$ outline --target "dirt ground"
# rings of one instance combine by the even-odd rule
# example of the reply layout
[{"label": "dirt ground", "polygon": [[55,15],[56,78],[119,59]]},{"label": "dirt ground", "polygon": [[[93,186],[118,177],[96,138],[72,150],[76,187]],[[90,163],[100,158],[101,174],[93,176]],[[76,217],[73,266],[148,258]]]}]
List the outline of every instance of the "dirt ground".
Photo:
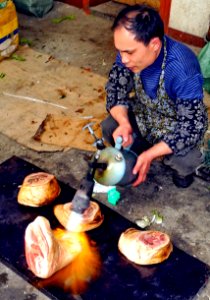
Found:
[{"label": "dirt ground", "polygon": [[[98,194],[96,198],[132,221],[150,214],[152,210],[157,209],[164,217],[163,224],[156,227],[168,232],[174,244],[179,248],[210,265],[210,183],[197,178],[189,189],[178,189],[173,185],[170,172],[159,162],[155,162],[152,166],[146,182],[137,188],[118,189],[121,193],[121,199],[116,206],[111,206],[107,201],[106,195]],[[89,68],[94,72],[103,76],[107,76],[115,55],[110,28],[112,21],[112,16],[120,9],[122,5],[111,3],[92,8],[92,15],[87,15],[81,10],[63,3],[55,1],[54,7],[46,16],[41,19],[26,15],[18,14],[20,29],[20,36],[31,40],[33,49],[53,56],[58,59],[68,62],[75,66]],[[37,152],[26,148],[0,133],[0,163],[14,155],[18,156],[32,163],[45,170],[53,173],[59,180],[69,184],[77,189],[87,167],[87,160],[92,153],[76,149],[60,152]],[[0,263],[0,299],[23,300],[49,299],[5,266]],[[52,27],[52,19],[74,13],[76,20],[63,22]],[[210,283],[207,284],[194,299],[210,300]]]}]

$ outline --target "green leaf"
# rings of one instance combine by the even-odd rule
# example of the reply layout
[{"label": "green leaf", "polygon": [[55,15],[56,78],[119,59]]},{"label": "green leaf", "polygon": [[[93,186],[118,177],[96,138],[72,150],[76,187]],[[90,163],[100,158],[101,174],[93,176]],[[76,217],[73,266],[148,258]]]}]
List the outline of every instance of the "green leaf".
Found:
[{"label": "green leaf", "polygon": [[0,73],[0,79],[3,79],[6,75],[6,73],[2,73],[4,72]]},{"label": "green leaf", "polygon": [[20,40],[20,44],[22,45],[26,45],[26,44],[30,46],[32,46],[32,41],[26,38],[22,37]]},{"label": "green leaf", "polygon": [[149,226],[150,226],[151,223],[148,217],[149,216],[145,216],[141,219],[139,219],[134,222],[141,228],[145,228]]},{"label": "green leaf", "polygon": [[135,222],[139,227],[143,229],[144,228],[148,227],[152,224],[154,223],[157,224],[162,224],[163,220],[163,216],[156,210],[154,210],[152,211],[152,215],[151,219],[147,216],[143,216],[143,218],[139,219],[138,218]]},{"label": "green leaf", "polygon": [[69,16],[59,17],[61,18],[56,18],[52,19],[52,21],[54,24],[58,24],[66,20],[71,20],[69,21],[74,20],[76,19],[75,15],[67,15]]},{"label": "green leaf", "polygon": [[11,59],[17,60],[19,61],[23,61],[27,60],[23,57],[14,53],[14,54],[11,55]]},{"label": "green leaf", "polygon": [[163,220],[163,216],[156,210],[154,210],[152,211],[153,215],[151,222],[154,223],[158,224],[162,224]]}]

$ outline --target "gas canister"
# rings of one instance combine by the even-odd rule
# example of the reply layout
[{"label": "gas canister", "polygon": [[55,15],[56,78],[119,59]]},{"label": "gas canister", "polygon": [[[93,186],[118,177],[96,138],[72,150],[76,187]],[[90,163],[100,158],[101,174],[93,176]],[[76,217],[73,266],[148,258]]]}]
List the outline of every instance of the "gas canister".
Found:
[{"label": "gas canister", "polygon": [[126,186],[130,185],[137,179],[137,175],[133,175],[132,171],[136,163],[137,155],[132,151],[128,149],[122,149],[122,137],[119,136],[116,141],[115,147],[107,147],[101,151],[99,156],[98,163],[106,163],[108,168],[103,169],[97,168],[95,174],[95,180],[100,184],[109,186],[110,185]]}]

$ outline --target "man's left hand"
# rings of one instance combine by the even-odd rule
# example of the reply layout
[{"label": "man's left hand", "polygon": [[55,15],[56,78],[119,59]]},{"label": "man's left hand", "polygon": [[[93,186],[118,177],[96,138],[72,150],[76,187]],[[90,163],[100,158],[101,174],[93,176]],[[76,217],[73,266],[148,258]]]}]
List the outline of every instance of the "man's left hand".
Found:
[{"label": "man's left hand", "polygon": [[140,184],[146,180],[148,171],[149,171],[152,160],[152,158],[146,150],[145,152],[144,152],[138,156],[137,161],[135,165],[133,170],[133,174],[138,174],[138,178],[137,179],[133,184],[134,187],[138,186]]},{"label": "man's left hand", "polygon": [[172,153],[172,151],[168,145],[165,142],[161,141],[160,142],[154,145],[149,149],[140,154],[137,159],[136,163],[133,169],[133,174],[138,174],[138,178],[137,179],[133,184],[134,187],[138,186],[138,185],[146,180],[147,174],[151,165],[152,161],[158,157],[170,154]]}]

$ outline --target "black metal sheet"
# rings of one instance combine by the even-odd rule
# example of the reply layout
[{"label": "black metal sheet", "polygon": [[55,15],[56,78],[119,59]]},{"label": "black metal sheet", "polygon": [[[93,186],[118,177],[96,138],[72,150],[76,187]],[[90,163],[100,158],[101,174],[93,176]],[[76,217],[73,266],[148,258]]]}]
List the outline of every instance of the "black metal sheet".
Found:
[{"label": "black metal sheet", "polygon": [[[105,217],[103,224],[98,228],[87,233],[98,245],[102,259],[102,270],[101,275],[96,281],[91,283],[86,291],[82,294],[80,299],[89,300],[106,300],[119,299],[124,300],[146,299],[151,300],[160,299],[167,300],[171,299],[182,300],[192,299],[203,286],[209,277],[209,266],[174,246],[174,250],[170,257],[164,262],[158,265],[142,267],[131,263],[118,252],[117,244],[120,234],[129,227],[136,227],[134,224],[109,208],[100,203],[101,210]],[[45,216],[50,222],[52,228],[58,226],[57,221],[53,214],[51,205],[41,208],[32,208],[19,205],[17,201],[18,186],[22,183],[25,176],[33,172],[43,171],[37,167],[19,158],[14,156],[0,165],[0,260],[29,282],[37,287],[38,279],[28,270],[24,255],[24,234],[26,226],[31,222],[39,215]],[[39,288],[50,298],[63,300],[76,298],[74,296],[56,287]],[[59,182],[61,189],[61,193],[58,199],[52,204],[69,202],[76,191],[69,186]]]}]

